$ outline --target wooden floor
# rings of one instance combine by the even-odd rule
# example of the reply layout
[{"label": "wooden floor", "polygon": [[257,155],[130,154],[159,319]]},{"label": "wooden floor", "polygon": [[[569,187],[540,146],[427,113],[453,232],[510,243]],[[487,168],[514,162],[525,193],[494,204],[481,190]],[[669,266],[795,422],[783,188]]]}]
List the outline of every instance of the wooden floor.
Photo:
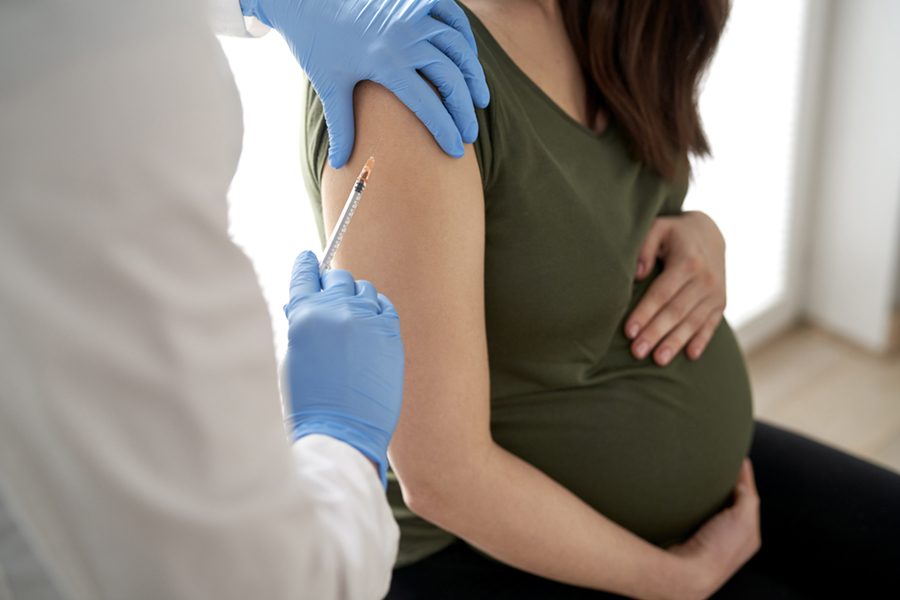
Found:
[{"label": "wooden floor", "polygon": [[803,325],[791,331],[747,355],[753,388],[756,417],[783,426],[900,472],[900,353],[884,356],[870,354],[818,329]]}]

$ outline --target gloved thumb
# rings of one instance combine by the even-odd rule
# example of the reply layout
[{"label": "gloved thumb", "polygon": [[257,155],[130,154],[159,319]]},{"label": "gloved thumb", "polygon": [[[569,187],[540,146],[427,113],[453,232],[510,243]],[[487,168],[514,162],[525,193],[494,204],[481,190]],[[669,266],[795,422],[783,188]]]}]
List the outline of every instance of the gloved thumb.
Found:
[{"label": "gloved thumb", "polygon": [[290,303],[303,297],[318,293],[322,289],[320,277],[319,264],[317,257],[313,252],[307,250],[300,253],[296,258],[292,272],[290,287]]},{"label": "gloved thumb", "polygon": [[346,164],[351,154],[355,137],[355,125],[353,107],[353,86],[348,89],[340,86],[326,96],[319,96],[322,100],[329,138],[329,160],[333,168],[338,169]]},{"label": "gloved thumb", "polygon": [[668,220],[663,217],[655,219],[639,251],[636,272],[636,280],[643,280],[652,270],[656,262],[657,257],[661,254],[662,246],[668,234],[669,226]]}]

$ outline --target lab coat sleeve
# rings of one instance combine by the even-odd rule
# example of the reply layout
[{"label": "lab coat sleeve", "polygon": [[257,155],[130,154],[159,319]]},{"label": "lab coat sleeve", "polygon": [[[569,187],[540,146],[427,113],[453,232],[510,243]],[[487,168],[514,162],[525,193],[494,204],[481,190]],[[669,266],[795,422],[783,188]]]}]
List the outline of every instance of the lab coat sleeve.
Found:
[{"label": "lab coat sleeve", "polygon": [[254,17],[245,17],[242,13],[240,6],[240,0],[207,0],[209,4],[209,16],[214,32],[218,34],[240,37],[261,37],[271,29]]},{"label": "lab coat sleeve", "polygon": [[309,435],[298,440],[293,447],[293,454],[306,492],[317,512],[316,525],[319,537],[328,537],[330,543],[323,548],[320,559],[326,572],[331,574],[325,579],[338,585],[326,596],[313,597],[380,598],[387,592],[389,577],[397,552],[399,530],[385,499],[385,493],[373,464],[354,448],[333,438],[322,435]]},{"label": "lab coat sleeve", "polygon": [[202,8],[175,0],[141,3],[109,0],[0,2],[0,55],[19,58],[0,61],[0,341],[0,496],[59,590],[73,600],[244,599],[376,599],[386,594],[399,536],[373,466],[355,450],[335,440],[311,436],[290,447],[284,436],[270,322],[250,261],[229,239],[226,192],[237,163],[241,140],[239,103],[230,72]]}]

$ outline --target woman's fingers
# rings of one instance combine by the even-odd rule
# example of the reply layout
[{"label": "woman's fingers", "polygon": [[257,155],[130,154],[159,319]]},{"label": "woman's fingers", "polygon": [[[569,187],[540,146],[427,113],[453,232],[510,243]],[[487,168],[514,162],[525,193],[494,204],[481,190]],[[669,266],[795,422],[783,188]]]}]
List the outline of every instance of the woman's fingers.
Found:
[{"label": "woman's fingers", "polygon": [[701,582],[700,588],[704,590],[702,597],[706,598],[734,575],[761,547],[759,503],[750,460],[746,457],[741,466],[734,492],[734,503],[709,518],[687,541],[669,547],[668,551],[684,560],[694,573],[694,579]]},{"label": "woman's fingers", "polygon": [[728,510],[733,511],[746,529],[746,543],[751,552],[757,550],[761,542],[760,519],[759,515],[760,501],[757,491],[751,461],[746,457],[742,463],[737,484],[734,490],[734,503]]},{"label": "woman's fingers", "polygon": [[[701,287],[689,281],[675,291],[671,292],[681,282],[673,275],[672,281],[662,281],[662,275],[654,284],[659,283],[662,287],[663,293],[669,296],[664,304],[655,296],[651,298],[650,290],[645,297],[653,308],[661,304],[647,324],[643,326],[632,343],[632,350],[637,359],[643,359],[655,348],[660,341],[671,332],[695,310],[697,306],[705,300],[705,295]],[[680,348],[667,347],[657,348],[656,359],[659,364],[667,364]],[[697,323],[698,330],[702,323]],[[684,342],[691,338],[687,337]]]},{"label": "woman's fingers", "polygon": [[666,268],[662,272],[650,286],[626,321],[625,334],[630,340],[638,337],[657,314],[685,284],[689,283],[689,278],[674,268]]},{"label": "woman's fingers", "polygon": [[741,511],[743,516],[742,520],[749,531],[747,538],[748,551],[750,556],[756,552],[761,545],[760,502],[755,482],[752,465],[750,458],[745,458],[741,467],[738,483],[735,490],[735,509]]},{"label": "woman's fingers", "polygon": [[[718,309],[713,298],[707,296],[689,310],[688,314],[676,325],[672,329],[659,343],[654,353],[654,358],[659,365],[663,366],[669,363],[688,343],[707,327],[711,317]],[[678,301],[677,297],[673,302]]]},{"label": "woman's fingers", "polygon": [[755,494],[757,493],[756,483],[751,460],[749,458],[745,458],[742,463],[738,481],[738,485],[744,486],[743,490]]},{"label": "woman's fingers", "polygon": [[723,312],[721,308],[716,308],[707,318],[703,325],[689,343],[686,351],[689,358],[696,361],[702,354],[722,320],[723,316]]},{"label": "woman's fingers", "polygon": [[636,358],[643,359],[653,351],[655,361],[662,366],[667,365],[686,345],[689,358],[696,359],[701,355],[722,319],[724,294],[709,271],[705,269],[701,259],[688,257],[666,267],[651,285],[626,321],[625,334],[631,341],[632,352]]},{"label": "woman's fingers", "polygon": [[643,242],[639,252],[636,279],[641,280],[650,274],[657,259],[663,259],[664,268],[625,321],[625,334],[632,342],[632,351],[638,359],[643,359],[656,347],[655,358],[660,365],[666,364],[687,345],[689,357],[695,359],[701,355],[720,321],[725,302],[724,275],[724,243],[714,223],[703,213],[688,212],[677,216],[659,217],[654,221]]},{"label": "woman's fingers", "polygon": [[636,269],[636,279],[641,280],[650,273],[655,262],[660,253],[660,248],[665,238],[668,234],[668,230],[670,226],[670,218],[666,217],[658,217],[653,223],[639,251]]}]

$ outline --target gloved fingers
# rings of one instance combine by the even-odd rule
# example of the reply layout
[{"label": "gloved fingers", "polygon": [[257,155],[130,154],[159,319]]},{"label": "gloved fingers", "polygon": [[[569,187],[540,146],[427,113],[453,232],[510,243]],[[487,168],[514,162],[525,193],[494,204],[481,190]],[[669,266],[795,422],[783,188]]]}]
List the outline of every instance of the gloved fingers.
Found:
[{"label": "gloved fingers", "polygon": [[477,52],[472,51],[468,46],[463,37],[458,31],[445,27],[439,27],[428,37],[428,41],[436,48],[447,56],[461,71],[468,87],[472,98],[476,106],[483,108],[489,104],[490,95],[483,68],[477,57]]},{"label": "gloved fingers", "polygon": [[330,92],[319,96],[322,101],[329,139],[329,161],[334,169],[339,169],[346,164],[351,154],[355,137],[355,124],[353,106],[353,86],[339,86]]},{"label": "gloved fingers", "polygon": [[477,47],[474,36],[472,32],[470,24],[462,8],[453,0],[437,0],[430,10],[430,15],[448,25],[456,30],[462,35],[473,51],[477,54]]},{"label": "gloved fingers", "polygon": [[[366,280],[358,280],[356,283],[356,296],[375,303],[375,305],[378,305],[378,293],[374,285],[370,282]],[[380,305],[376,310],[376,312],[380,312]]]},{"label": "gloved fingers", "polygon": [[352,296],[356,293],[355,281],[352,275],[348,271],[341,269],[331,269],[325,273],[322,277],[323,290],[331,295]]},{"label": "gloved fingers", "polygon": [[477,137],[478,131],[478,125],[471,96],[461,73],[440,51],[430,46],[421,57],[431,56],[422,63],[417,66],[419,72],[437,88],[461,135],[463,143],[473,143]]},{"label": "gloved fingers", "polygon": [[377,297],[380,308],[382,314],[388,317],[391,317],[395,319],[399,319],[398,314],[389,298],[387,298],[384,294],[378,293]]},{"label": "gloved fingers", "polygon": [[322,290],[319,268],[319,263],[316,255],[312,252],[307,250],[300,253],[297,257],[293,266],[289,292],[291,300],[297,299],[317,293]]},{"label": "gloved fingers", "polygon": [[444,152],[454,157],[463,157],[464,149],[460,133],[449,113],[435,93],[417,72],[411,70],[410,74],[399,79],[384,80],[380,79],[375,81],[388,89],[415,114],[426,127]]}]

